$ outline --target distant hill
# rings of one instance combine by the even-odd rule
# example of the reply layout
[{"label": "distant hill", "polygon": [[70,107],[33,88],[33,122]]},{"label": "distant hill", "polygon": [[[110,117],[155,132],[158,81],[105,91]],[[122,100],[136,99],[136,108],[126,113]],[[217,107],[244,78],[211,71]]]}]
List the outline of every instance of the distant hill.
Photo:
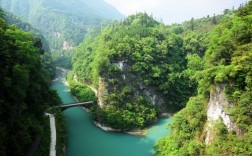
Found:
[{"label": "distant hill", "polygon": [[122,19],[123,15],[119,13],[116,9],[102,0],[70,0],[66,1],[58,0],[21,0],[0,0],[0,4],[3,9],[12,13],[22,18],[26,21],[30,23],[32,26],[41,31],[48,41],[52,50],[70,49],[78,45],[82,41],[84,36],[93,26],[97,26],[101,21],[109,19],[116,20]]}]

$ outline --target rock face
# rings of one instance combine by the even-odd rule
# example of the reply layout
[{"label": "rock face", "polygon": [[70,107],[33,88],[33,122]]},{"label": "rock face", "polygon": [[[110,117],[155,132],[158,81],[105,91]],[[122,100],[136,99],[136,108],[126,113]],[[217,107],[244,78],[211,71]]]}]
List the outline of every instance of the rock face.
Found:
[{"label": "rock face", "polygon": [[227,111],[227,108],[229,108],[233,107],[233,104],[229,103],[226,98],[224,92],[225,86],[219,86],[214,89],[216,90],[211,90],[210,95],[210,100],[208,104],[207,113],[207,121],[206,132],[207,132],[206,136],[205,143],[208,144],[214,139],[213,129],[219,118],[221,118],[223,122],[226,126],[228,130],[229,131],[237,129],[234,123],[231,119]]},{"label": "rock face", "polygon": [[61,49],[65,50],[69,50],[74,48],[71,44],[66,41],[64,41],[63,44],[63,48]]},{"label": "rock face", "polygon": [[53,32],[52,35],[53,37],[60,38],[62,34],[59,32]]},{"label": "rock face", "polygon": [[106,87],[107,86],[106,83],[103,78],[99,77],[99,83],[97,97],[98,101],[98,105],[101,107],[104,106],[104,99],[108,93],[108,91]]},{"label": "rock face", "polygon": [[138,94],[143,93],[151,100],[151,104],[154,106],[158,106],[157,105],[161,107],[165,105],[165,101],[163,97],[164,96],[160,94],[152,87],[145,85],[143,83],[139,85],[139,90],[135,93]]},{"label": "rock face", "polygon": [[[130,71],[131,66],[129,62],[130,61],[124,60],[121,61],[117,62],[114,63],[117,71],[118,72],[113,75],[107,75],[107,73],[106,73],[100,77],[99,76],[98,91],[98,95],[97,97],[99,106],[103,106],[107,104],[106,100],[105,100],[107,95],[114,92],[121,91],[124,87],[128,86],[134,90],[134,97],[143,96],[148,98],[153,106],[159,106],[162,112],[162,108],[165,104],[165,101],[163,95],[157,91],[156,92],[155,86],[146,85],[143,81],[141,77],[131,72]],[[111,81],[117,81],[116,85]]]}]

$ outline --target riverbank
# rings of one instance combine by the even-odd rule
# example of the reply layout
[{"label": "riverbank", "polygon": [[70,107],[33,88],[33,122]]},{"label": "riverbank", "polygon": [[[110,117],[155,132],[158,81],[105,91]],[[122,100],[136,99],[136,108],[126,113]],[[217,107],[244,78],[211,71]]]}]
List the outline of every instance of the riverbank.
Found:
[{"label": "riverbank", "polygon": [[50,147],[49,156],[56,156],[56,154],[57,153],[58,153],[57,155],[64,156],[66,155],[66,138],[67,134],[66,129],[66,121],[62,111],[60,110],[51,110],[49,114],[47,111],[44,115],[49,117],[50,129],[50,135],[51,133],[50,142]]},{"label": "riverbank", "polygon": [[[137,136],[143,136],[147,135],[147,130],[135,129],[136,130],[126,131],[112,128],[108,126],[103,125],[100,123],[96,121],[93,121],[93,124],[97,127],[103,130],[103,131],[110,132],[120,132],[129,134]],[[87,108],[83,107],[83,110],[87,112],[88,113],[90,113],[90,110]]]},{"label": "riverbank", "polygon": [[[117,155],[124,156],[153,156],[154,152],[152,149],[156,141],[165,136],[169,133],[169,129],[167,129],[167,125],[173,120],[168,118],[163,118],[152,124],[145,129],[144,130],[146,135],[140,137],[135,135],[129,135],[122,132],[114,133],[103,130],[94,125],[92,118],[90,118],[90,114],[78,107],[73,107],[64,111],[64,116],[66,117],[67,131],[68,132],[67,139],[65,138],[65,142],[67,140],[67,146],[64,150],[66,154],[72,156],[72,155],[79,156],[88,155],[102,156],[106,155],[111,156]],[[61,74],[62,69],[57,71],[60,76],[58,80],[53,82],[52,88],[56,89],[64,104],[72,103],[76,102],[65,83],[61,80],[65,80],[66,76]],[[59,146],[58,141],[61,141],[64,145],[66,143],[58,136],[59,132],[57,130],[57,146]],[[58,117],[55,116],[56,122],[56,127],[63,127],[57,125],[57,121]],[[63,149],[57,148],[57,155]]]},{"label": "riverbank", "polygon": [[173,114],[169,113],[161,113],[159,116],[159,118],[168,118],[172,117]]},{"label": "riverbank", "polygon": [[[57,151],[57,155],[65,156],[66,154],[67,128],[66,126],[67,122],[63,111],[59,109],[52,109],[54,110],[50,110],[50,112],[47,112],[50,120],[49,119],[51,127],[52,126],[55,126],[55,130],[51,129],[51,139],[55,140],[50,142],[53,143],[51,142],[55,142],[54,148],[51,147],[50,153],[53,153],[53,150]],[[66,86],[68,85],[66,81],[66,76],[69,71],[69,70],[63,68],[57,67],[56,66],[57,72],[55,73],[57,73],[56,77],[52,81],[51,88],[56,90],[60,98],[64,104],[66,104],[63,102],[63,98],[65,95],[62,96],[61,91],[60,92],[57,88],[62,85]],[[51,119],[52,115],[54,119],[52,121]],[[62,91],[65,91],[63,88]],[[53,138],[54,136],[55,134],[55,138]],[[60,101],[57,102],[60,103]],[[53,125],[51,125],[52,122]],[[56,138],[57,136],[57,140]]]},{"label": "riverbank", "polygon": [[[94,125],[99,128],[103,130],[103,131],[110,132],[119,132],[128,134],[138,136],[146,136],[148,133],[146,129],[140,130],[142,129],[137,129],[129,131],[119,130],[121,129],[115,129],[108,126],[102,124],[96,121],[93,121]],[[151,122],[150,126],[151,125],[153,125],[160,120],[162,118],[168,118],[172,117],[172,114],[168,113],[161,113],[159,117],[159,119],[158,117],[155,121]],[[89,110],[85,108],[84,110],[87,112],[89,112]]]},{"label": "riverbank", "polygon": [[[108,126],[102,124],[96,121],[93,121],[94,125],[99,128],[103,130],[103,131],[110,132],[119,132],[126,133],[131,135],[140,136],[145,136],[147,135],[147,131],[146,129],[140,130],[142,129],[137,129],[129,131],[119,130],[121,129],[115,129]],[[152,123],[151,121],[150,125],[156,124],[154,123],[158,122],[159,119],[163,118],[167,118],[172,117],[172,114],[168,113],[161,113],[159,117],[160,118],[156,118]],[[84,110],[87,112],[89,112],[89,110],[85,108]]]},{"label": "riverbank", "polygon": [[136,129],[131,131],[127,131],[116,129],[114,129],[110,127],[103,125],[100,123],[96,121],[93,122],[95,126],[105,131],[110,132],[120,132],[129,134],[139,136],[143,136],[147,135],[147,130]]},{"label": "riverbank", "polygon": [[[103,124],[96,121],[93,121],[94,125],[99,128],[103,130],[103,131],[120,132],[129,134],[137,136],[143,136],[147,135],[147,131],[145,130],[140,129],[136,129],[129,131],[127,131],[119,129],[115,129]],[[90,88],[95,94],[96,98],[98,98],[98,91],[94,88],[91,86],[84,84],[83,84],[80,82],[78,82],[77,77],[74,73],[72,73],[68,75],[68,80],[70,85],[71,84],[75,83],[80,85],[84,85]],[[167,113],[162,113],[159,117],[162,118],[168,117],[171,115]],[[153,125],[154,124],[158,121],[158,118],[157,116],[154,120],[149,123],[149,125]],[[88,109],[84,108],[85,111],[89,113],[90,111]],[[75,97],[74,96],[75,100],[79,100]],[[78,88],[80,88],[79,85]],[[71,88],[71,85],[70,86]]]}]

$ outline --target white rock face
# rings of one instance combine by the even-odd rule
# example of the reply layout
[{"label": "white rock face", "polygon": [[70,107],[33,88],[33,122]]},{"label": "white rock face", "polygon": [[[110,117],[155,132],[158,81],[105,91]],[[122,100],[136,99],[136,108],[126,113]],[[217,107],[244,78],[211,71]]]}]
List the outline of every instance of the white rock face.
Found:
[{"label": "white rock face", "polygon": [[119,61],[117,65],[120,70],[122,70],[124,67],[124,61],[120,61],[120,63]]},{"label": "white rock face", "polygon": [[214,139],[213,132],[213,128],[219,118],[221,118],[223,122],[226,126],[229,131],[235,129],[235,125],[233,121],[230,118],[227,112],[226,111],[227,108],[233,107],[233,105],[228,102],[225,96],[224,89],[223,85],[219,87],[217,87],[216,90],[212,90],[210,93],[210,100],[208,104],[207,115],[207,125],[206,129],[207,133],[205,141],[206,145]]},{"label": "white rock face", "polygon": [[[118,68],[122,71],[125,65],[125,61],[119,61],[117,64]],[[122,74],[123,81],[124,80],[126,79],[126,75],[124,74]]]},{"label": "white rock face", "polygon": [[158,102],[157,95],[156,95],[150,91],[148,90],[146,90],[146,94],[151,100],[153,106],[157,105]]},{"label": "white rock face", "polygon": [[69,50],[74,48],[74,47],[70,45],[71,44],[66,41],[64,41],[63,44],[63,50]]},{"label": "white rock face", "polygon": [[61,33],[59,32],[53,32],[52,35],[57,38],[60,38],[61,37]]},{"label": "white rock face", "polygon": [[126,79],[126,75],[124,74],[122,76],[124,81]]},{"label": "white rock face", "polygon": [[104,96],[105,98],[108,94],[107,86],[103,78],[99,77],[99,83],[97,95],[98,101],[98,105],[101,107],[105,106],[104,105]]}]

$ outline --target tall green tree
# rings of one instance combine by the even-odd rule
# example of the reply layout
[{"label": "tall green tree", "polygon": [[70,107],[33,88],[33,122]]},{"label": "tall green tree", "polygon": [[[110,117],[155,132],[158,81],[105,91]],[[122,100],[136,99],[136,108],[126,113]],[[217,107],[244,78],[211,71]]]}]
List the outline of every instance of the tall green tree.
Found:
[{"label": "tall green tree", "polygon": [[0,154],[4,156],[7,155],[22,155],[26,153],[32,143],[35,141],[36,137],[42,134],[43,130],[41,126],[45,123],[44,116],[44,112],[48,107],[59,103],[60,102],[55,92],[49,89],[50,81],[49,76],[42,65],[41,58],[43,52],[40,39],[37,38],[28,33],[21,30],[14,25],[9,26],[3,17],[0,20],[0,84],[0,133],[0,145],[1,147]]}]

